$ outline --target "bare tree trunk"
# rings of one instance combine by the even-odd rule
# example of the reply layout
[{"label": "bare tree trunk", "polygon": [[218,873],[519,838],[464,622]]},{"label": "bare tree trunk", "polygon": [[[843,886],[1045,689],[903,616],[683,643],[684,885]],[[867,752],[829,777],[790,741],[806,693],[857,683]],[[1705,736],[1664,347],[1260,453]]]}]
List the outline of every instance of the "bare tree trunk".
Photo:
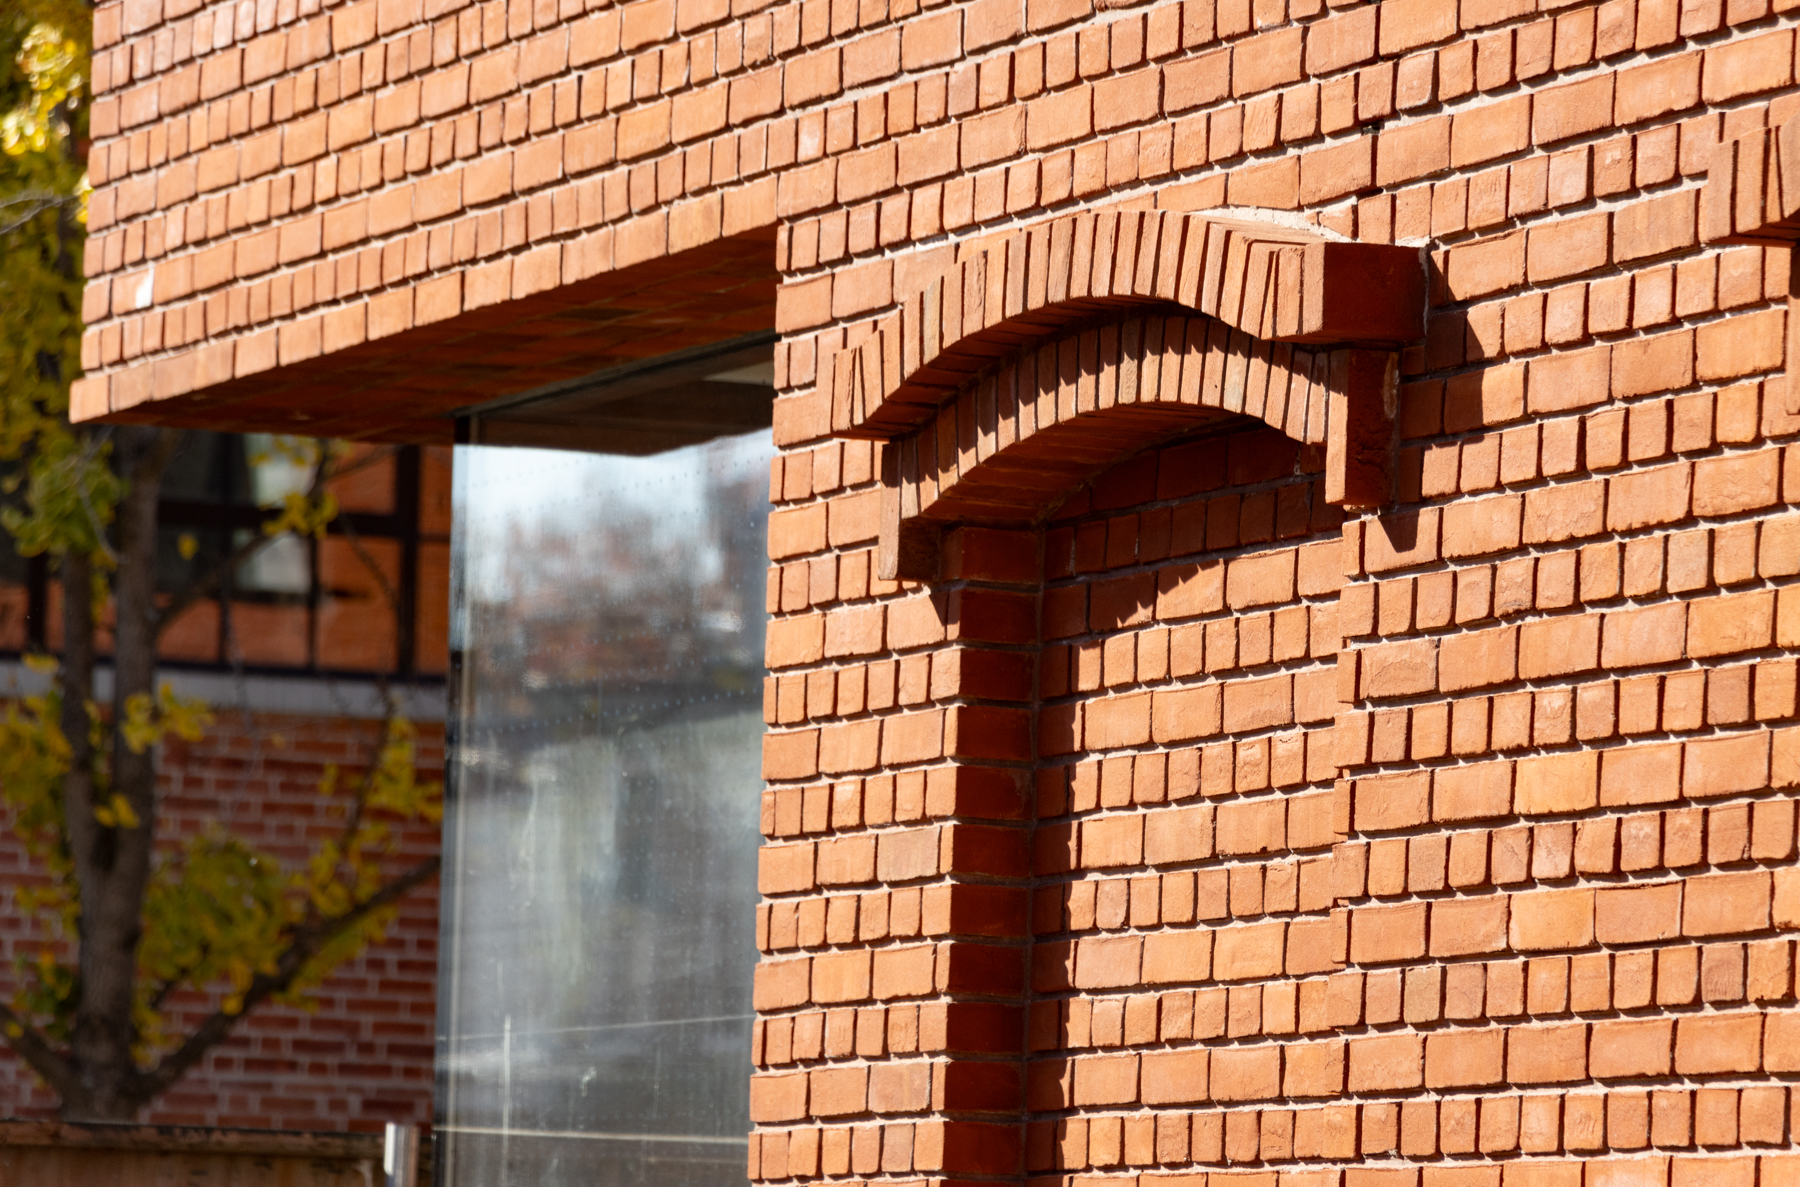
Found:
[{"label": "bare tree trunk", "polygon": [[[135,827],[104,827],[94,818],[95,794],[86,763],[74,763],[66,804],[73,858],[81,892],[79,997],[71,1040],[72,1055],[86,1099],[64,1099],[64,1117],[88,1120],[130,1120],[144,1101],[132,1047],[137,1037],[132,1011],[143,898],[152,866],[155,781],[154,754],[133,752],[122,729],[113,730],[111,793],[122,796],[138,819]],[[156,662],[155,572],[158,500],[162,474],[181,436],[177,431],[129,428],[114,431],[115,461],[129,485],[116,510],[118,569],[114,592],[117,618],[114,645],[113,721],[123,723],[132,696],[152,693]],[[94,623],[90,607],[81,619],[67,618],[65,649],[70,656],[85,648],[91,688]],[[86,580],[64,592],[66,601],[91,598]],[[85,740],[86,715],[84,702],[74,708]],[[84,640],[76,641],[75,621],[86,627]],[[87,784],[81,796],[72,795],[77,779]]]},{"label": "bare tree trunk", "polygon": [[[93,565],[90,555],[72,549],[62,557],[63,632],[61,729],[70,747],[70,762],[63,786],[66,827],[72,855],[83,887],[87,887],[87,862],[83,859],[94,852],[101,829],[94,816],[93,746],[89,708],[94,696],[95,628],[93,609]],[[65,1089],[62,1104],[65,1117],[84,1117],[93,1112],[87,1098],[87,1082],[79,1079],[80,1098]],[[88,946],[84,941],[81,952],[85,982]],[[87,913],[84,893],[83,914]]]}]

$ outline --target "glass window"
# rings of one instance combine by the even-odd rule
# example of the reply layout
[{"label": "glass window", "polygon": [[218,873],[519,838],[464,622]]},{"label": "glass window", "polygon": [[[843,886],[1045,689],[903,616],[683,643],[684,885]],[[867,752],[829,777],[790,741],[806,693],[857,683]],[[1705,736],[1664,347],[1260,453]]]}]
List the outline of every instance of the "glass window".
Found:
[{"label": "glass window", "polygon": [[[445,1187],[731,1184],[745,1180],[760,760],[769,430],[731,433],[637,457],[484,444],[459,445],[454,462],[451,641],[455,656],[438,1027],[438,1182]],[[590,421],[580,444],[649,453],[641,423]],[[758,380],[702,378],[739,389]],[[768,423],[766,378],[759,420]],[[554,409],[532,413],[553,425]]]},{"label": "glass window", "polygon": [[[289,495],[304,495],[311,489],[316,468],[315,447],[307,448],[312,443],[270,434],[249,434],[244,437],[251,500],[257,507],[272,509],[281,506]],[[241,590],[305,596],[311,590],[312,564],[310,541],[288,532],[270,541],[237,570],[234,585]],[[234,535],[234,547],[242,547],[260,533],[239,529]]]},{"label": "glass window", "polygon": [[[263,526],[288,495],[310,490],[323,441],[271,434],[236,435],[194,430],[184,433],[161,483],[156,583],[160,597],[182,598],[187,608],[167,626],[160,639],[160,662],[194,668],[237,667],[280,675],[306,673],[354,677],[375,674],[433,685],[446,671],[450,447],[338,442],[328,488],[339,509],[320,540],[285,533],[224,573],[233,552],[264,539]],[[23,651],[60,648],[51,608],[61,597],[54,566],[44,557],[20,558],[12,538],[0,527],[0,660]],[[0,508],[19,505],[24,495],[4,480],[17,476],[17,466],[0,467]]]}]

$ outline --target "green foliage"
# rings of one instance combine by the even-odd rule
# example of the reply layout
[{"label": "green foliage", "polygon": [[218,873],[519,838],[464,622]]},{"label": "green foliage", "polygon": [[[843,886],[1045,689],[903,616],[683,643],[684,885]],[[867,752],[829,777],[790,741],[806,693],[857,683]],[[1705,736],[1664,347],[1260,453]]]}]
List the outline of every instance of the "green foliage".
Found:
[{"label": "green foliage", "polygon": [[[324,538],[327,527],[337,516],[339,505],[335,494],[328,489],[315,491],[289,491],[264,508],[278,513],[263,524],[263,535],[271,537],[290,532],[302,537]],[[268,451],[250,458],[253,464],[260,464],[273,457],[289,462],[303,469],[318,473],[321,467],[335,468],[349,453],[348,444],[295,436],[277,435],[271,439]]]},{"label": "green foliage", "polygon": [[[194,838],[159,864],[144,903],[145,939],[140,952],[140,993],[137,1022],[147,1050],[163,1043],[162,1019],[157,1008],[170,991],[183,987],[218,989],[227,1015],[242,1011],[245,993],[256,975],[276,976],[278,962],[299,930],[351,916],[384,886],[379,861],[391,852],[395,822],[441,818],[441,785],[415,779],[413,727],[395,716],[386,722],[373,764],[345,793],[336,767],[328,768],[319,788],[337,819],[338,832],[320,847],[305,868],[291,870],[237,838],[215,829]],[[308,993],[335,967],[383,937],[395,908],[386,907],[361,916],[334,936],[274,1000],[309,1007]]]},{"label": "green foliage", "polygon": [[28,553],[69,550],[101,551],[101,534],[120,492],[108,469],[105,444],[71,428],[66,419],[70,381],[79,374],[81,289],[87,190],[85,167],[90,12],[79,0],[8,0],[0,9],[0,346],[0,462],[16,463],[5,479],[6,494],[15,494],[23,480],[26,497],[5,508],[4,524]]},{"label": "green foliage", "polygon": [[75,935],[80,904],[64,816],[63,781],[71,766],[71,749],[58,723],[61,715],[61,693],[54,690],[5,707],[0,719],[0,791],[11,814],[13,831],[42,875],[42,883],[20,885],[14,893],[22,915],[40,922],[46,939],[34,959],[16,958],[17,988],[13,1001],[15,1013],[44,1020],[43,1030],[51,1039],[66,1039],[75,983],[74,971],[60,962],[54,937]]},{"label": "green foliage", "polygon": [[[279,962],[302,930],[329,932],[329,938],[273,1000],[308,1007],[308,993],[332,970],[384,936],[395,908],[361,911],[386,885],[382,863],[393,851],[395,824],[441,820],[441,784],[416,778],[414,729],[403,717],[389,717],[371,764],[353,780],[329,766],[317,788],[336,830],[295,870],[215,826],[160,856],[145,896],[135,1010],[140,1059],[150,1060],[170,1042],[161,1008],[168,995],[187,988],[218,995],[225,1014],[238,1014],[255,975],[275,976]],[[77,969],[63,957],[79,937],[79,891],[69,853],[63,786],[70,769],[70,748],[59,727],[61,695],[55,690],[6,707],[0,718],[0,789],[14,829],[44,879],[15,891],[19,910],[45,939],[34,954],[16,959],[12,1011],[49,1038],[66,1040],[76,1004]],[[134,702],[123,728],[133,749],[147,748],[173,736],[197,741],[211,718],[202,704],[175,697],[165,685],[156,703]],[[123,796],[109,790],[102,770],[96,770],[95,819],[105,828],[143,828]],[[89,710],[96,736],[103,743],[112,728],[95,706]]]}]

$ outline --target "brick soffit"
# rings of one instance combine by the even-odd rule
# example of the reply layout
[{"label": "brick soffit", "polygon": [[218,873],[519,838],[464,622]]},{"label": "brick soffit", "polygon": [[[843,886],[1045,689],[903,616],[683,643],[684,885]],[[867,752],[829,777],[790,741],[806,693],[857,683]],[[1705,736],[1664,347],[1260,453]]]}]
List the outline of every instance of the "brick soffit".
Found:
[{"label": "brick soffit", "polygon": [[[552,284],[524,293],[505,285],[482,289],[478,268],[432,280],[451,296],[444,318],[428,321],[415,313],[411,291],[354,302],[304,319],[210,342],[182,353],[78,381],[72,393],[74,418],[244,432],[299,433],[377,441],[448,444],[454,437],[454,415],[471,407],[625,364],[768,330],[775,322],[778,278],[772,260],[772,228],[717,239],[703,248],[656,256],[576,281]],[[386,316],[391,302],[400,301],[401,315]]]},{"label": "brick soffit", "polygon": [[933,578],[941,528],[952,522],[1030,523],[1088,475],[1172,432],[1228,414],[1256,417],[1302,443],[1325,446],[1329,501],[1351,507],[1380,506],[1392,498],[1394,389],[1400,345],[1423,337],[1426,291],[1423,257],[1413,248],[1330,239],[1315,230],[1215,213],[1118,211],[1060,216],[967,251],[878,322],[871,337],[835,356],[830,423],[835,436],[887,441],[879,564],[884,577]]}]

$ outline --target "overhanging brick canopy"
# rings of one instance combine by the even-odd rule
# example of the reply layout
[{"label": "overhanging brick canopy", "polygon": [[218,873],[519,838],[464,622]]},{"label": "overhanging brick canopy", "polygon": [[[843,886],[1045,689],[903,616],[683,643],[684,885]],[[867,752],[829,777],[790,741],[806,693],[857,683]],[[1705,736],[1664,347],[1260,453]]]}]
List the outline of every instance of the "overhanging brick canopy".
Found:
[{"label": "overhanging brick canopy", "polygon": [[76,383],[72,396],[74,417],[230,431],[266,431],[396,442],[447,443],[453,438],[453,411],[627,363],[767,330],[774,325],[776,284],[770,231],[758,229],[689,249],[628,262],[614,253],[602,262],[568,245],[557,245],[315,313]]},{"label": "overhanging brick canopy", "polygon": [[938,531],[950,522],[1030,523],[1085,478],[1167,434],[1230,413],[1258,418],[1303,443],[1326,446],[1328,499],[1347,506],[1376,506],[1389,499],[1396,346],[1422,335],[1425,287],[1421,257],[1411,248],[1335,241],[1309,230],[1211,215],[1129,211],[1066,215],[979,247],[905,298],[865,342],[836,356],[833,374],[832,429],[837,436],[886,439],[880,565],[884,577],[935,577]]}]

